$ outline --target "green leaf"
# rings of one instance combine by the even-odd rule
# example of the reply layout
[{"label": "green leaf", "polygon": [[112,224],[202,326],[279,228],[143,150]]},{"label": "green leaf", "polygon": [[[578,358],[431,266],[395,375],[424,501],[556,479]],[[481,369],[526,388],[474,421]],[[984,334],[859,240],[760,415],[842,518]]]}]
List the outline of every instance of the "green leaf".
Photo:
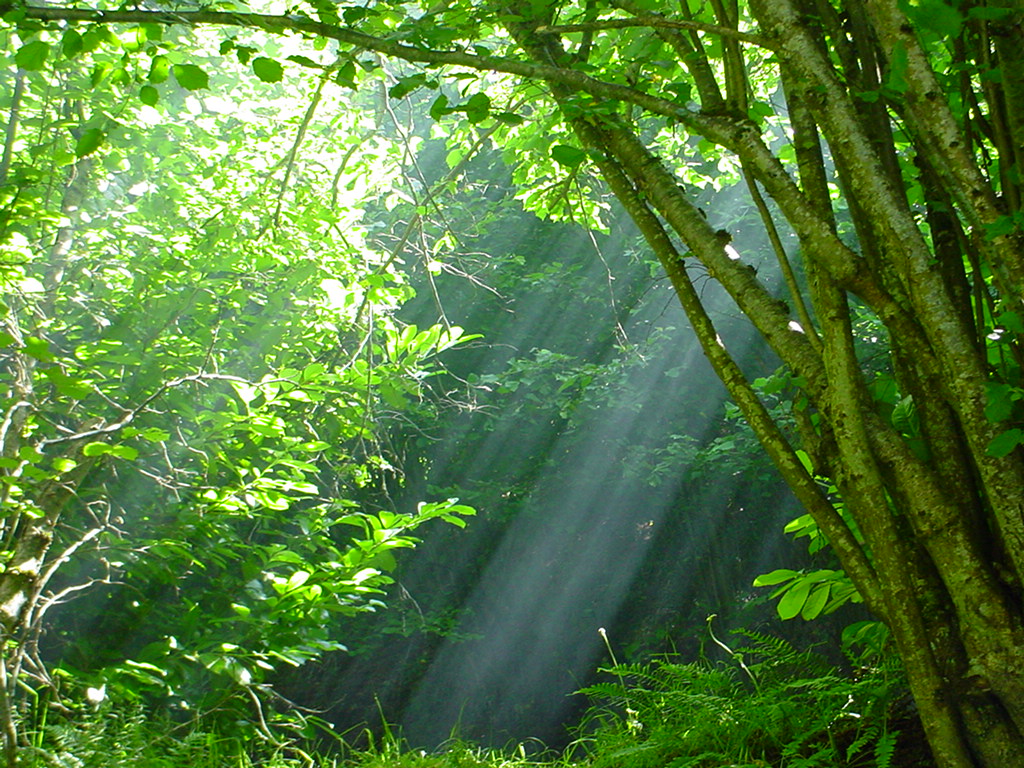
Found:
[{"label": "green leaf", "polygon": [[991,440],[987,448],[987,453],[991,456],[999,458],[1005,457],[1010,453],[1019,445],[1024,444],[1024,432],[1020,429],[1010,429],[1000,434]]},{"label": "green leaf", "polygon": [[523,124],[525,122],[525,118],[515,113],[506,111],[494,115],[495,119],[499,122],[506,125],[515,126]]},{"label": "green leaf", "polygon": [[[288,61],[296,63],[306,67],[319,68],[320,66],[316,61],[306,56],[300,55],[289,55],[287,58]],[[352,63],[348,61],[347,65],[351,65]],[[341,82],[337,77],[336,82]]]},{"label": "green leaf", "polygon": [[311,575],[308,571],[300,570],[296,570],[289,578],[287,582],[287,590],[291,591],[297,589],[306,583],[309,579]]},{"label": "green leaf", "polygon": [[119,37],[122,47],[127,51],[135,52],[141,49],[146,43],[148,39],[148,32],[146,27],[140,26],[125,30]]},{"label": "green leaf", "polygon": [[889,67],[885,81],[886,88],[896,94],[904,94],[909,86],[906,77],[908,66],[908,54],[905,45],[901,42],[897,42],[892,51],[889,58]]},{"label": "green leaf", "polygon": [[346,24],[353,25],[364,18],[371,15],[376,15],[378,11],[372,8],[357,5],[355,6],[347,7],[342,14]]},{"label": "green leaf", "polygon": [[110,447],[109,453],[114,456],[127,460],[132,461],[138,457],[139,453],[135,448],[125,445],[118,445]]},{"label": "green leaf", "polygon": [[407,408],[408,402],[399,388],[389,381],[383,381],[380,385],[380,394],[385,403],[395,410],[401,411]]},{"label": "green leaf", "polygon": [[169,78],[171,69],[171,62],[166,56],[158,55],[153,57],[150,70],[148,77],[149,83],[158,84],[165,82]]},{"label": "green leaf", "polygon": [[896,405],[891,416],[891,421],[893,426],[904,435],[915,436],[919,434],[919,423],[915,405],[911,396],[906,396]]},{"label": "green leaf", "polygon": [[357,84],[356,78],[357,74],[356,64],[352,61],[348,61],[339,68],[334,80],[340,85],[351,88],[355,88]]},{"label": "green leaf", "polygon": [[467,102],[464,107],[467,118],[471,123],[479,123],[486,119],[490,113],[491,105],[491,100],[486,94],[481,92],[473,95]]},{"label": "green leaf", "polygon": [[1024,334],[1024,321],[1019,313],[1009,310],[1001,312],[996,318],[995,321],[998,326],[1002,326],[1013,333],[1020,334]]},{"label": "green leaf", "polygon": [[142,430],[139,434],[142,438],[151,442],[164,442],[170,438],[170,432],[156,427],[152,427]]},{"label": "green leaf", "polygon": [[446,95],[442,93],[437,96],[437,97],[432,104],[429,111],[430,117],[436,121],[441,119],[441,117],[452,112],[452,111],[449,107],[449,101]]},{"label": "green leaf", "polygon": [[61,49],[63,54],[66,58],[71,59],[75,57],[83,51],[83,38],[76,30],[69,28],[63,33],[61,44]]},{"label": "green leaf", "polygon": [[103,24],[96,24],[88,29],[83,36],[82,40],[83,48],[83,52],[92,52],[104,44],[114,47],[119,46],[120,42],[118,38],[108,26]]},{"label": "green leaf", "polygon": [[995,423],[1004,421],[1010,417],[1012,413],[1014,400],[1019,399],[1019,390],[1005,383],[989,382],[986,386],[986,396],[985,415],[988,420]]},{"label": "green leaf", "polygon": [[400,99],[412,92],[425,85],[427,81],[427,76],[421,73],[408,77],[402,78],[394,85],[389,90],[389,96],[394,99]]},{"label": "green leaf", "polygon": [[551,148],[551,157],[561,165],[573,168],[577,167],[586,159],[587,154],[584,150],[564,144],[559,144]]},{"label": "green leaf", "polygon": [[47,341],[34,337],[29,337],[24,340],[24,350],[27,355],[43,362],[52,362],[55,358]]},{"label": "green leaf", "polygon": [[1014,13],[1013,9],[1009,7],[1000,8],[976,6],[970,8],[967,12],[968,19],[977,19],[989,21],[998,21],[1002,19],[1007,18]]},{"label": "green leaf", "polygon": [[828,601],[831,589],[831,583],[818,584],[809,595],[800,612],[800,616],[806,620],[811,620],[818,617],[822,612]]},{"label": "green leaf", "polygon": [[303,564],[304,560],[297,554],[289,550],[282,550],[275,553],[274,554],[271,559],[274,562],[280,562],[298,564]]},{"label": "green leaf", "polygon": [[101,128],[92,128],[83,132],[76,142],[75,155],[80,158],[85,157],[95,152],[103,143],[106,137],[106,133]]},{"label": "green leaf", "polygon": [[692,96],[692,84],[687,81],[678,81],[667,84],[665,88],[674,94],[676,102],[685,104],[691,100]]},{"label": "green leaf", "polygon": [[802,449],[798,449],[796,452],[797,457],[800,461],[806,471],[812,476],[815,474],[812,462],[808,453]]},{"label": "green leaf", "polygon": [[272,59],[264,57],[260,57],[252,60],[252,67],[255,74],[261,81],[270,83],[279,82],[283,79],[284,68],[280,63]]},{"label": "green leaf", "polygon": [[35,40],[27,43],[20,48],[15,55],[15,62],[21,68],[30,71],[37,71],[42,69],[49,54],[50,44],[44,41],[39,40]]},{"label": "green leaf", "polygon": [[781,597],[777,605],[777,613],[781,619],[786,620],[794,618],[802,612],[810,591],[813,585],[812,581],[806,579],[796,581]]},{"label": "green leaf", "polygon": [[82,449],[82,454],[87,457],[94,457],[110,453],[112,447],[107,444],[102,442],[89,442]]},{"label": "green leaf", "polygon": [[761,122],[766,118],[773,116],[775,114],[775,110],[773,106],[765,102],[754,102],[748,111],[748,116],[756,122]]},{"label": "green leaf", "polygon": [[321,363],[311,363],[304,368],[302,372],[302,380],[306,382],[314,381],[322,376],[326,372],[326,367]]},{"label": "green leaf", "polygon": [[940,37],[954,37],[958,35],[963,23],[963,17],[957,9],[944,0],[920,0],[917,4],[908,8],[908,13],[919,28],[933,32]]},{"label": "green leaf", "polygon": [[190,64],[172,65],[171,70],[179,85],[187,90],[194,91],[208,88],[209,80],[207,73],[197,65]]},{"label": "green leaf", "polygon": [[38,451],[34,446],[21,446],[17,452],[18,458],[24,461],[32,463],[37,463],[44,458],[43,454]]},{"label": "green leaf", "polygon": [[164,29],[163,25],[154,23],[145,23],[141,25],[146,34],[146,38],[150,41],[163,41]]},{"label": "green leaf", "polygon": [[248,406],[259,397],[262,393],[259,387],[252,385],[247,382],[239,381],[231,381],[230,384],[235,391],[246,406]]},{"label": "green leaf", "polygon": [[57,457],[52,462],[52,466],[55,471],[61,473],[68,472],[75,468],[78,464],[75,460],[64,457]]},{"label": "green leaf", "polygon": [[142,103],[152,107],[158,103],[159,99],[159,93],[157,89],[150,85],[145,85],[140,88],[139,94],[139,98]]},{"label": "green leaf", "polygon": [[757,587],[772,586],[792,579],[800,575],[800,572],[789,569],[778,569],[766,574],[759,575],[753,582],[753,586]]},{"label": "green leaf", "polygon": [[236,57],[240,64],[247,65],[250,61],[253,55],[259,50],[251,46],[236,46],[235,49],[236,53]]},{"label": "green leaf", "polygon": [[90,75],[90,81],[93,88],[95,88],[105,81],[115,69],[110,63],[100,63],[94,67]]},{"label": "green leaf", "polygon": [[66,375],[58,368],[54,367],[45,370],[43,373],[51,382],[59,393],[72,399],[83,399],[92,393],[92,387],[80,380]]},{"label": "green leaf", "polygon": [[1018,228],[1020,221],[1017,215],[1011,215],[1009,214],[998,217],[992,222],[983,224],[985,231],[985,238],[990,241],[1012,234]]},{"label": "green leaf", "polygon": [[253,680],[251,672],[237,659],[233,657],[224,657],[221,663],[210,668],[214,671],[226,674],[240,685],[247,686],[251,684]]}]

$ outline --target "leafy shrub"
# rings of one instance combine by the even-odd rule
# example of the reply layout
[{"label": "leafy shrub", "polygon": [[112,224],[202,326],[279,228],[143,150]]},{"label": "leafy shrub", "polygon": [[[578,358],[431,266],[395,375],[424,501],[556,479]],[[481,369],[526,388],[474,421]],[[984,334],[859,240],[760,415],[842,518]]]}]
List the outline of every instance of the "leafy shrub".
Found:
[{"label": "leafy shrub", "polygon": [[906,689],[897,660],[887,658],[849,678],[814,651],[799,651],[788,642],[752,632],[741,632],[745,645],[732,649],[710,636],[727,654],[727,661],[713,661],[705,657],[688,664],[669,657],[642,664],[616,664],[606,670],[615,679],[588,687],[580,691],[595,701],[582,726],[593,768],[701,768],[771,766],[775,768],[887,768],[892,765],[899,732],[894,726],[892,710]]}]

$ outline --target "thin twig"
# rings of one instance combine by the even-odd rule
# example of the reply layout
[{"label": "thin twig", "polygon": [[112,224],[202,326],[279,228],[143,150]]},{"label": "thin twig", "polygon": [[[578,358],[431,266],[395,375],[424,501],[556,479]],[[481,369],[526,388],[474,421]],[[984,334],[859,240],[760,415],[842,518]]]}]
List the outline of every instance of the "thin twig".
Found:
[{"label": "thin twig", "polygon": [[295,139],[290,149],[287,157],[284,176],[281,183],[274,213],[270,220],[260,231],[255,238],[259,239],[271,227],[277,228],[279,225],[284,199],[291,176],[294,170],[296,158],[309,126],[322,99],[324,87],[337,67],[340,60],[325,70],[319,81],[316,90],[299,126]]}]

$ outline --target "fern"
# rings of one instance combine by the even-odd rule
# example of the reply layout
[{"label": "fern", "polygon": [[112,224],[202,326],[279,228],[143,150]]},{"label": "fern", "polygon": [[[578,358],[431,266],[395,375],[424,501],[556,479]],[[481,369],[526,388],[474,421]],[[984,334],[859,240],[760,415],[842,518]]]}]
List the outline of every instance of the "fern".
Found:
[{"label": "fern", "polygon": [[897,742],[898,731],[893,730],[885,733],[876,741],[874,753],[876,768],[890,768]]},{"label": "fern", "polygon": [[683,663],[670,657],[642,664],[617,664],[607,670],[616,680],[589,685],[584,691],[594,702],[586,722],[597,730],[591,737],[593,768],[616,768],[627,755],[630,768],[704,768],[717,765],[783,765],[790,768],[864,768],[871,759],[876,768],[890,768],[897,739],[888,725],[888,711],[903,685],[898,665],[880,658],[856,680],[846,677],[813,650],[800,650],[784,639],[754,632],[740,632],[741,643],[731,648],[714,637],[715,643],[730,653],[728,661],[713,663],[705,659]]}]

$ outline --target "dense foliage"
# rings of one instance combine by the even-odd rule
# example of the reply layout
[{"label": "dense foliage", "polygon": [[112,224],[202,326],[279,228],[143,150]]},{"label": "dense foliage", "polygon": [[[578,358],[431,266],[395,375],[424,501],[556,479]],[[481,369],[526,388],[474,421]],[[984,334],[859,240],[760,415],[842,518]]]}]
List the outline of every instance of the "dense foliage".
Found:
[{"label": "dense foliage", "polygon": [[[415,546],[414,529],[434,518],[459,524],[471,510],[448,499],[394,508],[380,493],[380,477],[397,471],[378,437],[387,422],[422,407],[423,381],[435,372],[434,356],[464,340],[458,327],[420,328],[395,320],[395,311],[413,295],[397,263],[371,239],[375,221],[365,208],[392,191],[405,148],[384,136],[372,141],[372,113],[343,109],[331,118],[339,133],[306,139],[336,159],[334,168],[299,160],[294,152],[313,116],[293,113],[295,99],[269,85],[233,100],[200,98],[181,88],[162,108],[124,99],[125,59],[108,46],[136,50],[143,40],[136,31],[119,40],[67,42],[91,50],[91,67],[70,59],[43,73],[12,46],[15,86],[9,95],[3,194],[4,285],[3,576],[0,594],[4,630],[0,706],[8,763],[13,765],[27,679],[45,705],[132,698],[247,724],[272,741],[269,675],[345,646],[344,618],[378,607],[398,550]],[[379,169],[372,188],[363,174],[369,164]],[[319,101],[323,81],[308,84]],[[361,170],[345,169],[354,154]],[[60,657],[56,671],[44,661]]]},{"label": "dense foliage", "polygon": [[[159,426],[181,445],[163,463],[204,478],[229,471],[235,439],[246,460],[221,497],[218,484],[195,497],[229,514],[246,506],[276,511],[314,475],[295,451],[319,438],[293,410],[331,402],[337,434],[365,442],[362,419],[344,411],[355,370],[396,410],[419,392],[404,366],[457,339],[446,325],[424,333],[383,328],[379,345],[363,332],[350,348],[368,352],[363,367],[339,361],[340,372],[248,355],[243,332],[222,332],[220,318],[246,316],[249,270],[278,286],[277,255],[267,235],[294,232],[299,249],[331,250],[305,238],[353,225],[303,199],[320,225],[300,226],[279,208],[233,219],[214,209],[179,210],[198,240],[180,243],[190,253],[201,243],[236,256],[223,268],[165,256],[174,287],[196,290],[195,317],[145,312],[160,328],[142,336],[146,365],[128,377],[116,350],[92,346],[117,337],[118,295],[149,291],[128,266],[107,269],[123,253],[154,254],[142,231],[108,244],[106,231],[93,234],[103,254],[89,272],[114,290],[113,307],[92,308],[76,294],[65,298],[72,326],[49,303],[71,264],[59,212],[88,211],[76,187],[133,126],[123,104],[157,106],[208,88],[210,66],[203,55],[184,52],[173,35],[216,25],[220,56],[251,68],[256,81],[282,82],[287,70],[309,67],[345,86],[364,85],[375,93],[379,113],[394,113],[393,101],[429,93],[429,114],[450,142],[451,184],[468,154],[493,141],[506,151],[525,207],[545,216],[605,228],[609,191],[630,215],[671,284],[705,353],[774,464],[808,511],[801,530],[828,542],[843,567],[828,575],[781,574],[784,612],[811,616],[854,594],[886,622],[901,654],[936,760],[945,768],[1024,764],[1024,624],[1024,459],[1020,421],[1023,248],[1020,149],[1024,144],[1024,55],[1019,4],[1012,0],[713,0],[668,6],[656,0],[504,4],[375,2],[344,7],[313,1],[282,9],[253,7],[154,10],[5,6],[17,74],[12,99],[42,104],[37,156],[75,170],[59,204],[48,198],[48,176],[26,172],[9,187],[12,366],[6,435],[13,536],[0,594],[9,636],[33,627],[23,611],[46,577],[41,562],[69,486],[75,490],[92,468],[131,460],[159,475],[127,440],[147,440],[149,410],[173,411],[174,395],[192,388],[234,404],[225,414],[209,401],[182,415],[196,424],[213,412],[220,446],[195,445],[190,425]],[[783,366],[776,381],[757,388],[737,363],[729,334],[716,327],[698,285],[713,278],[776,354]],[[744,216],[721,217],[701,207],[709,190],[746,186],[749,204]],[[90,75],[76,88],[90,92],[89,110],[45,86],[66,68]],[[350,307],[355,328],[364,320],[363,301],[321,274],[318,298]],[[760,251],[774,255],[785,280],[779,291],[766,284],[752,265]],[[27,268],[46,222],[55,233],[42,276]],[[209,167],[209,190],[245,199],[247,177],[223,180]],[[74,503],[104,522],[104,502],[79,492]],[[100,372],[84,376],[74,350],[82,345]],[[395,286],[375,271],[359,296]],[[285,178],[292,178],[297,152],[280,152]],[[430,269],[443,269],[447,240],[441,236]],[[247,38],[254,30],[291,36],[272,42]],[[214,299],[223,290],[236,291],[222,311]],[[348,132],[352,155],[369,140]],[[215,293],[202,291],[204,279],[225,280]],[[287,335],[305,339],[305,315]],[[78,528],[91,542],[105,524]],[[56,408],[54,391],[77,405]],[[370,161],[357,179],[374,178]]]}]

